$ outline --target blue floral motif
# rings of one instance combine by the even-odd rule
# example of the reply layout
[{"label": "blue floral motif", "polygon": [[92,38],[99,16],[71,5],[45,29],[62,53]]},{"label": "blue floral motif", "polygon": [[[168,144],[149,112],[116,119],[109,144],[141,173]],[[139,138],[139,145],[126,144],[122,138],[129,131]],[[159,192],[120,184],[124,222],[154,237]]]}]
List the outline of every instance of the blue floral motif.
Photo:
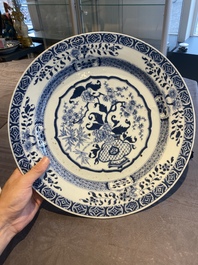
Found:
[{"label": "blue floral motif", "polygon": [[99,43],[101,40],[101,35],[96,33],[94,33],[92,34],[87,36],[88,42],[93,43]]},{"label": "blue floral motif", "polygon": [[37,73],[41,68],[41,64],[39,62],[35,62],[32,66],[30,66],[29,72],[33,75],[37,74]]},{"label": "blue floral motif", "polygon": [[49,50],[50,51],[47,51],[41,55],[41,58],[42,62],[45,62],[43,63],[47,62],[53,58],[53,52]]},{"label": "blue floral motif", "polygon": [[156,64],[161,65],[164,61],[164,57],[157,51],[153,50],[150,55],[150,56],[153,60],[154,61],[156,62],[154,63],[158,63]]},{"label": "blue floral motif", "polygon": [[163,64],[163,68],[166,73],[170,75],[173,75],[175,73],[175,69],[174,68],[171,64],[167,62],[168,63],[165,63]]},{"label": "blue floral motif", "polygon": [[22,91],[23,89],[25,91],[30,84],[31,83],[31,79],[30,76],[26,75],[21,79],[21,80],[19,84],[19,85]]},{"label": "blue floral motif", "polygon": [[128,203],[132,201],[135,196],[135,189],[133,186],[129,186],[125,188],[118,191],[120,192],[113,192],[111,191],[107,193],[97,193],[93,191],[89,191],[88,194],[87,198],[83,198],[80,200],[84,202],[83,203],[93,206],[99,206],[97,207],[104,206],[117,206],[124,203]]},{"label": "blue floral motif", "polygon": [[53,47],[52,50],[47,50],[41,57],[42,62],[45,63],[51,60],[51,63],[44,66],[36,76],[34,84],[36,84],[44,79],[48,80],[56,74],[57,74],[59,70],[64,68],[67,65],[72,63],[76,72],[77,71],[87,68],[97,66],[100,64],[99,56],[103,55],[118,56],[118,51],[123,48],[119,45],[114,43],[114,40],[116,40],[116,35],[108,34],[103,37],[107,39],[107,43],[103,45],[100,42],[99,45],[96,41],[98,35],[97,35],[91,37],[90,43],[83,44],[84,40],[81,36],[77,36],[72,39],[70,44],[72,45],[72,49],[68,49],[68,44],[64,43],[57,44],[58,46]]},{"label": "blue floral motif", "polygon": [[108,123],[104,123],[100,128],[93,131],[94,140],[97,144],[98,143],[108,140],[107,139],[111,140],[110,139],[114,140],[112,139],[114,139],[111,134],[112,129]]},{"label": "blue floral motif", "polygon": [[[127,81],[114,77],[99,76],[97,77],[89,77],[88,79],[80,81],[75,84],[59,99],[59,103],[56,112],[56,133],[55,137],[63,153],[70,159],[79,166],[94,171],[111,171],[112,169],[120,171],[132,164],[135,159],[143,152],[147,145],[147,141],[150,135],[151,123],[150,112],[143,97],[136,91],[135,87],[131,86]],[[139,150],[134,156],[132,150],[136,149],[138,140],[143,142]],[[147,110],[143,117],[141,111],[144,107]],[[145,134],[146,129],[150,131]],[[117,85],[115,86],[114,79]],[[67,103],[64,101],[66,99]]]},{"label": "blue floral motif", "polygon": [[105,40],[108,44],[108,42],[111,43],[116,42],[117,41],[117,37],[116,34],[114,35],[110,33],[108,35],[108,33],[104,35],[104,42]]},{"label": "blue floral motif", "polygon": [[125,36],[122,37],[119,39],[119,43],[125,46],[129,46],[128,47],[132,46],[134,42],[133,39],[129,38],[131,37],[125,37],[127,36],[123,37]]},{"label": "blue floral motif", "polygon": [[[30,99],[31,98],[27,97],[21,113],[22,118],[21,127],[22,130],[21,135],[21,141],[23,149],[20,146],[16,147],[19,150],[15,150],[15,152],[22,155],[23,151],[26,153],[28,161],[32,164],[38,163],[40,159],[39,154],[38,156],[37,150],[41,150],[43,155],[46,155],[45,151],[47,146],[44,131],[43,124],[39,122],[36,123],[34,127],[33,122],[33,118],[35,107],[34,105],[30,103]],[[48,170],[45,174],[44,176],[44,180],[48,183],[50,187],[61,190],[61,189],[58,183],[58,179],[55,173],[54,173],[50,170]]]},{"label": "blue floral motif", "polygon": [[68,49],[68,46],[66,42],[62,42],[58,44],[56,44],[58,45],[54,48],[57,53],[63,52]]},{"label": "blue floral motif", "polygon": [[74,47],[79,47],[80,45],[84,43],[83,37],[79,36],[74,37],[71,41],[71,45]]},{"label": "blue floral motif", "polygon": [[137,42],[136,47],[137,50],[144,54],[146,54],[151,51],[150,50],[149,48],[145,43]]},{"label": "blue floral motif", "polygon": [[[184,114],[182,106],[182,102],[180,96],[180,95],[176,89],[170,81],[170,80],[167,75],[171,75],[174,72],[171,65],[170,66],[169,70],[165,73],[163,73],[158,65],[153,61],[145,57],[143,57],[143,61],[144,59],[146,66],[147,64],[146,70],[150,76],[151,74],[163,89],[163,95],[156,97],[156,101],[159,109],[161,115],[161,118],[167,118],[168,116],[169,109],[173,108],[172,109],[172,115],[173,119],[171,122],[171,126],[170,139],[174,140],[175,141],[177,146],[181,143],[181,139],[183,138],[183,134],[184,126],[183,122]],[[176,87],[180,88],[180,90],[183,86],[183,83],[179,76],[175,76],[177,77],[173,77],[173,81]],[[168,64],[166,62],[166,69]]]},{"label": "blue floral motif", "polygon": [[[159,164],[156,166],[155,167],[151,173],[149,174],[143,179],[138,183],[135,184],[137,194],[142,195],[140,196],[144,195],[143,196],[155,189],[156,191],[159,187],[158,185],[156,188],[156,183],[161,181],[164,176],[170,171],[173,165],[174,159],[174,157],[172,157],[163,164]],[[145,197],[145,199],[147,198],[149,197]]]}]

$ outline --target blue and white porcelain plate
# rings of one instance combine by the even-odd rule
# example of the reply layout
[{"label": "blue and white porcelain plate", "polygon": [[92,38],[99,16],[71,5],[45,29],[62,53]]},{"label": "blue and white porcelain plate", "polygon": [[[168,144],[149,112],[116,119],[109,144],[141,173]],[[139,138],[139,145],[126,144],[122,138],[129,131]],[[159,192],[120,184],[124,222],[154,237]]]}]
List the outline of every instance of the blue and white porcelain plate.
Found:
[{"label": "blue and white porcelain plate", "polygon": [[102,218],[120,217],[140,211],[151,205],[164,196],[174,185],[181,175],[188,162],[193,144],[195,132],[195,116],[191,98],[188,90],[181,76],[171,63],[158,51],[149,45],[133,37],[109,32],[94,32],[75,36],[64,40],[49,48],[32,62],[19,81],[12,98],[9,115],[9,130],[10,142],[14,157],[20,169],[25,173],[45,155],[49,157],[51,161],[49,169],[39,180],[34,183],[34,189],[50,202],[65,211],[85,217]]}]

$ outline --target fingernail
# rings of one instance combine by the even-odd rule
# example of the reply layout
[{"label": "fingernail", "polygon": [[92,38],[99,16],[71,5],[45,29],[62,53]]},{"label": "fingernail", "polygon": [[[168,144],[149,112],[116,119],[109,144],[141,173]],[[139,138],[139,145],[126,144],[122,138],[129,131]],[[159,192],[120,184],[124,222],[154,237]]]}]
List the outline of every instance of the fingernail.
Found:
[{"label": "fingernail", "polygon": [[41,159],[42,163],[47,164],[51,163],[50,162],[49,158],[45,156]]}]

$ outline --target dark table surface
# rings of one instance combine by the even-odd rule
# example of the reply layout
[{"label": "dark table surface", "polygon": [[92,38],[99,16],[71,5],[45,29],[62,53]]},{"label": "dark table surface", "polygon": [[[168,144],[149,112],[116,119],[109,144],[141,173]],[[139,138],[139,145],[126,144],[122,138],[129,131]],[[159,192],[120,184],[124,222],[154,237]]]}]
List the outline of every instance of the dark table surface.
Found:
[{"label": "dark table surface", "polygon": [[[11,265],[61,265],[65,264],[78,265],[164,265],[172,264],[173,265],[198,265],[198,176],[197,178],[198,164],[197,158],[198,150],[198,139],[196,138],[194,149],[194,158],[191,159],[188,167],[174,188],[159,202],[146,210],[125,217],[105,220],[83,218],[68,214],[63,212],[45,201],[35,219],[19,234],[14,238],[4,252],[0,260],[0,264]],[[0,186],[2,186],[16,167],[9,145],[7,127],[7,115],[9,102],[16,83],[23,71],[32,60],[19,60],[21,61],[9,62],[0,64],[1,79],[0,90],[0,119],[1,123],[0,136]],[[198,111],[198,96],[197,83],[189,79],[185,79],[188,86],[194,102],[195,110]],[[12,78],[6,78],[12,73]]]},{"label": "dark table surface", "polygon": [[28,56],[28,55],[36,53],[37,54],[41,53],[44,49],[44,45],[41,43],[35,42],[34,41],[30,47],[23,47],[19,46],[14,52],[6,54],[0,54],[0,62],[4,62],[9,61],[20,59]]}]

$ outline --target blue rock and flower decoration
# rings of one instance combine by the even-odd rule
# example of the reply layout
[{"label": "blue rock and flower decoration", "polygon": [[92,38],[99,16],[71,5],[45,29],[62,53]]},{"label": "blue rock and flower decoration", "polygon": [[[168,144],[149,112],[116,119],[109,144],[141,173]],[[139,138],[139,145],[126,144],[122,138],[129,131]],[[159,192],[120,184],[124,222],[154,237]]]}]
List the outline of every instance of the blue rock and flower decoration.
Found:
[{"label": "blue rock and flower decoration", "polygon": [[117,77],[94,76],[78,82],[68,89],[68,90],[59,100],[55,115],[55,127],[56,133],[55,137],[63,153],[76,164],[82,168],[93,171],[104,171],[108,172],[114,170],[120,171],[132,164],[134,160],[138,158],[146,147],[151,131],[152,125],[150,115],[150,111],[143,97],[127,80],[123,80]]}]

